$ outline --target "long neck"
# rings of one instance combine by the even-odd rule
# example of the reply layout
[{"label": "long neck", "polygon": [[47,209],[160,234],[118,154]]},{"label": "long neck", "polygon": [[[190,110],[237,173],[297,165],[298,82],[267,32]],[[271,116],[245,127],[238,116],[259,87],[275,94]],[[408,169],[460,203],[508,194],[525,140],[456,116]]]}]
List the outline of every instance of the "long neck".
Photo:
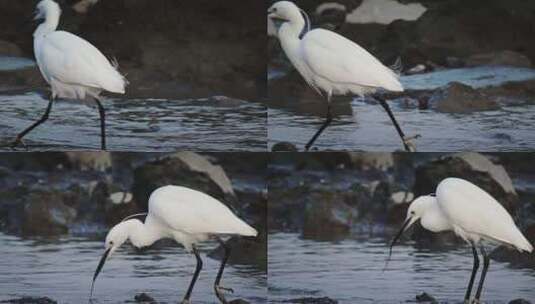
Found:
[{"label": "long neck", "polygon": [[39,25],[34,33],[34,37],[39,37],[51,32],[54,32],[57,28],[58,26],[61,13],[61,10],[57,9],[48,9],[45,15],[45,19],[44,22]]},{"label": "long neck", "polygon": [[[300,14],[298,19],[296,16],[293,21],[283,23],[279,30],[278,35],[281,45],[281,46],[288,58],[294,66],[301,74],[305,78],[309,75],[307,66],[303,60],[300,53],[300,47],[301,41],[299,36],[303,29],[305,25],[305,23],[303,18]],[[310,79],[306,79],[308,83]]]},{"label": "long neck", "polygon": [[148,223],[145,224],[135,218],[124,223],[128,223],[129,238],[131,243],[137,248],[146,247],[151,245],[155,242],[163,237],[160,229],[155,226]]},{"label": "long neck", "polygon": [[443,213],[438,204],[435,197],[430,197],[430,200],[426,204],[428,205],[426,210],[424,214],[421,219],[421,223],[424,228],[433,232],[439,232],[453,229],[450,222],[446,215]]}]

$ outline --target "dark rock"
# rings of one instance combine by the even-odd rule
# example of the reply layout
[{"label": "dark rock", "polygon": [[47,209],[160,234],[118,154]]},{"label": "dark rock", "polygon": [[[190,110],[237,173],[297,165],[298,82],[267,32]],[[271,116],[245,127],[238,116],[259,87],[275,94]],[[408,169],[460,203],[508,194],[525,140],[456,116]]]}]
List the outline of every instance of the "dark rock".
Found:
[{"label": "dark rock", "polygon": [[480,89],[478,90],[484,94],[484,95],[489,96],[501,103],[508,104],[535,104],[535,80],[525,80],[527,81],[508,82],[498,86],[493,86]]},{"label": "dark rock", "polygon": [[525,299],[519,298],[517,299],[512,300],[508,303],[511,304],[531,304],[531,302]]},{"label": "dark rock", "polygon": [[24,216],[22,226],[22,232],[26,235],[53,235],[67,233],[69,224],[72,223],[76,216],[76,211],[74,208],[67,206],[65,199],[66,197],[55,191],[50,192],[38,191],[29,194],[25,199],[26,203],[24,203]]},{"label": "dark rock", "polygon": [[235,299],[230,301],[229,300],[229,304],[248,304],[251,303],[243,299]]},{"label": "dark rock", "polygon": [[308,304],[336,304],[339,302],[336,300],[334,300],[328,297],[302,297],[304,298],[299,298],[281,301],[284,303],[289,303]]},{"label": "dark rock", "polygon": [[467,85],[456,82],[452,82],[447,86],[436,91],[430,98],[429,102],[433,108],[440,112],[453,113],[468,113],[478,111],[496,110],[500,108],[498,103],[488,98],[478,91]]},{"label": "dark rock", "polygon": [[358,214],[357,210],[345,204],[336,193],[323,192],[323,193],[316,192],[306,197],[309,202],[306,206],[304,217],[303,236],[305,238],[328,240],[337,239],[345,236],[350,232],[353,222],[357,218]]},{"label": "dark rock", "polygon": [[297,147],[293,144],[288,142],[280,142],[273,145],[272,150],[272,152],[296,152],[298,151]]},{"label": "dark rock", "polygon": [[[60,28],[81,36],[95,45],[108,57],[118,57],[121,72],[127,75],[130,85],[127,90],[127,96],[161,98],[198,97],[217,94],[231,96],[247,100],[258,99],[264,89],[265,69],[265,4],[257,1],[244,2],[237,0],[221,2],[206,0],[177,2],[173,0],[164,0],[157,3],[150,0],[121,0],[117,1],[99,1],[83,14],[77,13],[67,1],[58,1],[63,10]],[[31,19],[37,1],[0,1],[0,17],[5,25],[0,30],[0,39],[18,46],[25,57],[33,58],[33,43],[32,34],[35,29],[35,24],[25,21]]]},{"label": "dark rock", "polygon": [[175,185],[188,187],[208,194],[222,201],[228,200],[235,201],[234,197],[224,192],[222,188],[206,173],[194,171],[182,159],[175,157],[166,157],[162,159],[148,162],[140,166],[134,170],[134,182],[132,187],[133,191],[134,199],[142,210],[146,210],[150,194],[157,188],[168,185]]},{"label": "dark rock", "polygon": [[531,63],[530,59],[526,56],[517,52],[506,50],[504,51],[499,51],[488,53],[480,54],[476,54],[471,56],[466,59],[466,65],[469,66],[493,65],[500,66],[507,66],[524,67],[528,68],[531,67]]},{"label": "dark rock", "polygon": [[136,303],[137,303],[156,304],[157,302],[149,295],[143,292],[144,293],[142,293],[135,295],[134,299]]},{"label": "dark rock", "polygon": [[1,40],[0,41],[0,56],[4,56],[19,57],[21,56],[21,51],[19,47],[15,44],[7,41]]},{"label": "dark rock", "polygon": [[[231,251],[228,263],[233,264],[240,264],[255,265],[260,269],[267,270],[267,234],[265,230],[260,232],[257,237],[242,237],[236,236],[229,239],[225,243]],[[221,260],[224,255],[224,248],[220,245],[209,253],[208,256],[217,260]]]},{"label": "dark rock", "polygon": [[21,304],[56,304],[57,302],[47,297],[22,297],[22,298],[6,300],[0,301],[0,303]]},{"label": "dark rock", "polygon": [[518,198],[510,177],[502,166],[494,164],[484,155],[477,153],[458,153],[445,156],[426,163],[416,168],[413,190],[416,196],[425,195],[430,193],[434,193],[439,182],[448,177],[457,177],[465,179],[479,186],[490,194],[508,210],[512,213],[516,210]]},{"label": "dark rock", "polygon": [[439,302],[432,296],[424,292],[425,293],[420,294],[416,296],[416,301],[419,303],[430,303],[435,304]]}]

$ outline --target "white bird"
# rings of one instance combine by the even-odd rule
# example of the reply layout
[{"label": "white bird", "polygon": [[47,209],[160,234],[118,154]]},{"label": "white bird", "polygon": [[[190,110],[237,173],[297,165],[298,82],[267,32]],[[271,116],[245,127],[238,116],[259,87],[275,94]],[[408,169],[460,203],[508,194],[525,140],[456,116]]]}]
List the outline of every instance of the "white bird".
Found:
[{"label": "white bird", "polygon": [[202,262],[196,244],[214,237],[226,250],[214,284],[215,292],[221,303],[227,303],[223,295],[222,290],[233,291],[219,285],[226,262],[230,254],[230,248],[217,235],[237,235],[253,237],[257,236],[257,231],[240,219],[224,204],[207,194],[185,187],[168,185],[157,189],[150,195],[148,205],[148,212],[144,223],[138,219],[132,218],[138,215],[130,216],[112,228],[106,236],[105,245],[105,252],[98,265],[93,278],[90,299],[92,298],[94,283],[106,260],[124,243],[129,240],[133,246],[140,248],[149,246],[158,240],[166,238],[173,239],[180,244],[189,252],[193,252],[197,261],[196,269],[188,289],[183,299],[182,304],[188,303],[195,283],[202,268]]},{"label": "white bird", "polygon": [[474,258],[474,265],[465,296],[465,303],[469,302],[473,284],[479,265],[477,248],[479,245],[483,260],[483,267],[479,284],[475,297],[474,302],[478,303],[480,298],[486,274],[490,263],[490,259],[485,250],[483,243],[500,244],[513,248],[521,252],[533,252],[533,247],[516,226],[512,218],[503,206],[485,191],[472,183],[460,178],[446,178],[437,185],[436,195],[420,196],[411,203],[408,209],[406,219],[398,234],[394,238],[390,247],[390,255],[392,252],[392,248],[402,233],[419,219],[422,227],[432,232],[451,231],[471,245]]},{"label": "white bird", "polygon": [[47,120],[55,98],[84,99],[88,97],[95,99],[99,111],[101,128],[101,149],[106,150],[105,127],[105,111],[100,100],[100,95],[102,91],[124,94],[127,81],[117,70],[118,66],[116,62],[112,63],[95,47],[87,41],[71,33],[57,30],[61,12],[60,6],[52,0],[42,0],[37,5],[35,19],[44,19],[34,33],[34,51],[37,63],[43,77],[51,87],[52,93],[46,111],[40,119],[17,135],[13,143],[14,147],[20,144],[24,146],[22,138],[36,127]]},{"label": "white bird", "polygon": [[[280,1],[273,4],[268,10],[268,18],[282,22],[277,34],[282,48],[291,62],[310,86],[320,94],[324,93],[327,98],[327,110],[326,121],[312,138],[305,146],[306,150],[310,148],[316,139],[332,121],[331,106],[331,97],[335,95],[354,94],[362,97],[366,94],[372,93],[381,88],[391,91],[399,92],[404,91],[397,74],[356,43],[334,32],[323,29],[308,30],[309,25],[308,18],[306,23],[303,16],[307,16],[305,12],[289,1]],[[405,150],[414,150],[414,146],[404,134],[385,100],[381,96],[376,96],[380,103],[387,112],[403,142]]]}]

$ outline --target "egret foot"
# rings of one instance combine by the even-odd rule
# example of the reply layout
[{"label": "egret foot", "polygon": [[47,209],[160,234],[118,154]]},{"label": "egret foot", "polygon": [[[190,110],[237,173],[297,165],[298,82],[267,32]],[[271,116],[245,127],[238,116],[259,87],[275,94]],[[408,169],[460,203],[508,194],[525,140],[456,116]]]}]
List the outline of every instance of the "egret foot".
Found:
[{"label": "egret foot", "polygon": [[472,304],[481,304],[482,302],[478,299],[473,299]]},{"label": "egret foot", "polygon": [[220,302],[224,304],[228,302],[226,300],[223,292],[234,293],[234,291],[232,288],[228,288],[217,285],[215,285],[214,288],[217,297],[220,301]]},{"label": "egret foot", "polygon": [[28,148],[27,146],[22,139],[18,135],[15,140],[10,144],[11,148],[14,149],[18,147],[18,146],[22,146],[25,150],[28,150]]},{"label": "egret foot", "polygon": [[190,304],[191,303],[189,299],[183,299],[181,303],[182,304]]},{"label": "egret foot", "polygon": [[403,136],[403,142],[404,146],[408,149],[408,152],[416,152],[416,144],[412,141],[421,137],[420,133],[416,135],[408,137]]}]

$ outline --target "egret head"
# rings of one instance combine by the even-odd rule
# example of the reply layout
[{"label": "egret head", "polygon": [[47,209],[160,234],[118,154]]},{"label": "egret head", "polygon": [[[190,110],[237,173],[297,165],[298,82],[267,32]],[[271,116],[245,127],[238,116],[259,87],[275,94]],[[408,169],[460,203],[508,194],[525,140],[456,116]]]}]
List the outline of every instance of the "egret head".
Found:
[{"label": "egret head", "polygon": [[103,267],[108,257],[110,257],[118,247],[119,247],[129,238],[129,234],[131,223],[131,221],[140,221],[136,220],[128,220],[120,223],[113,227],[109,232],[106,237],[105,244],[105,251],[97,267],[93,277],[93,282],[92,282],[90,298],[92,297],[93,290],[95,281]]},{"label": "egret head", "polygon": [[60,6],[54,1],[52,0],[42,0],[37,4],[35,14],[35,20],[41,19],[45,19],[50,15],[57,15],[59,19],[59,17],[61,10]]},{"label": "egret head", "polygon": [[276,20],[284,21],[285,22],[289,21],[298,20],[302,17],[300,8],[296,6],[293,2],[287,1],[280,1],[273,4],[268,10],[268,18]]},{"label": "egret head", "polygon": [[404,232],[418,220],[421,218],[431,204],[435,202],[434,194],[429,195],[421,196],[413,201],[408,208],[406,218],[401,228],[392,241],[390,245],[389,254],[388,258],[387,263],[391,256],[393,247]]}]

